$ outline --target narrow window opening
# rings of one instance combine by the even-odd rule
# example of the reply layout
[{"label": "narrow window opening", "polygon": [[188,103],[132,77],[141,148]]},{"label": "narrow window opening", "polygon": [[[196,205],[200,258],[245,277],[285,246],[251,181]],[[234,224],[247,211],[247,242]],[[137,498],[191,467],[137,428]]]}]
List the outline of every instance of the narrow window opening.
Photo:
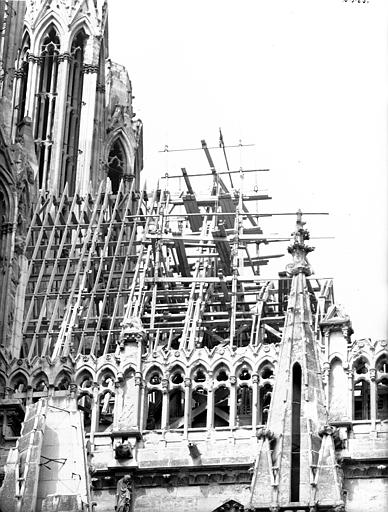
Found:
[{"label": "narrow window opening", "polygon": [[76,172],[79,149],[80,122],[82,102],[84,49],[87,36],[82,29],[75,37],[71,47],[68,77],[68,85],[66,101],[66,105],[62,159],[62,171],[60,184],[62,191],[67,181],[69,188],[69,194],[73,195],[75,191]]},{"label": "narrow window opening", "polygon": [[110,150],[108,158],[108,177],[110,178],[112,187],[112,193],[117,194],[119,188],[120,182],[123,176],[125,169],[125,153],[122,144],[118,139],[113,144]]},{"label": "narrow window opening", "polygon": [[220,427],[229,426],[230,420],[230,401],[230,390],[226,386],[222,386],[217,388],[214,394],[214,427]]},{"label": "narrow window opening", "polygon": [[366,420],[370,419],[370,385],[368,381],[364,380],[360,380],[354,384],[353,396],[354,404],[354,420]]},{"label": "narrow window opening", "polygon": [[292,378],[292,401],[291,434],[291,477],[290,481],[291,485],[291,489],[290,498],[291,502],[299,502],[300,472],[300,442],[301,438],[300,433],[301,396],[301,366],[296,362],[293,367]]},{"label": "narrow window opening", "polygon": [[170,391],[169,396],[169,427],[172,429],[182,429],[184,424],[184,392],[182,388],[177,388]]},{"label": "narrow window opening", "polygon": [[39,189],[45,189],[48,185],[48,178],[51,162],[53,138],[53,126],[54,124],[57,88],[58,59],[60,47],[60,41],[54,27],[50,27],[43,41],[40,57],[39,80],[38,84],[35,123],[35,140],[38,165]]},{"label": "narrow window opening", "polygon": [[241,426],[248,425],[252,425],[252,389],[246,385],[243,385],[238,388],[237,397],[237,414],[238,424]]},{"label": "narrow window opening", "polygon": [[201,428],[206,427],[207,423],[207,403],[208,395],[207,390],[201,387],[199,387],[194,390],[192,394],[191,407],[191,428]]},{"label": "narrow window opening", "polygon": [[162,404],[162,391],[153,389],[148,392],[148,408],[146,425],[146,429],[148,430],[161,429]]}]

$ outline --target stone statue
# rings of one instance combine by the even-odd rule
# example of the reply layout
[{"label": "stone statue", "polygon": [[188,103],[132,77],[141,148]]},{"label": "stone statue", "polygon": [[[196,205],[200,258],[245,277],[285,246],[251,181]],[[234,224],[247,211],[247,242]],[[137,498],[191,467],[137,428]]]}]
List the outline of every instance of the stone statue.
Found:
[{"label": "stone statue", "polygon": [[131,508],[132,494],[131,485],[132,479],[130,475],[126,475],[119,480],[117,486],[116,501],[115,512],[130,512]]}]

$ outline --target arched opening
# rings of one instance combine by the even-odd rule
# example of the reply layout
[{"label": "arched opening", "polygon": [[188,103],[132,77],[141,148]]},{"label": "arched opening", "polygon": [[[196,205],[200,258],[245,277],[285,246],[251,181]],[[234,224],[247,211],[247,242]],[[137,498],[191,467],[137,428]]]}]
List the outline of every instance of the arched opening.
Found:
[{"label": "arched opening", "polygon": [[60,42],[59,37],[54,26],[52,24],[48,29],[42,43],[39,64],[39,70],[38,87],[36,97],[35,124],[35,139],[38,162],[38,176],[40,189],[47,189],[48,185],[48,178],[52,154],[53,135],[57,90],[58,63],[58,59],[60,48]]},{"label": "arched opening", "polygon": [[214,395],[214,427],[220,427],[229,426],[230,422],[230,389],[224,385],[222,385],[215,390]]},{"label": "arched opening", "polygon": [[188,425],[193,428],[205,428],[207,425],[207,409],[208,393],[206,389],[200,386],[193,390],[192,394],[191,405],[191,420]]},{"label": "arched opening", "polygon": [[120,182],[126,169],[126,160],[125,151],[122,143],[120,139],[116,139],[113,143],[109,152],[107,166],[108,164],[108,176],[111,180],[112,192],[113,194],[117,194],[120,184]]},{"label": "arched opening", "polygon": [[206,380],[206,372],[204,368],[200,367],[198,367],[194,372],[193,378],[194,382],[199,383],[205,382]]},{"label": "arched opening", "polygon": [[237,420],[239,426],[250,425],[252,424],[252,388],[245,384],[238,387],[237,394]]},{"label": "arched opening", "polygon": [[43,372],[41,372],[34,378],[33,383],[33,403],[37,402],[41,397],[49,395],[48,394],[48,392],[49,384],[47,375]]},{"label": "arched opening", "polygon": [[388,374],[388,356],[384,354],[385,355],[380,356],[377,361],[376,364],[376,371],[380,374]]},{"label": "arched opening", "polygon": [[69,374],[65,372],[61,372],[59,376],[57,377],[55,385],[55,390],[58,391],[67,391],[69,388],[71,381],[70,375]]},{"label": "arched opening", "polygon": [[369,364],[366,358],[362,356],[355,361],[353,365],[353,369],[356,375],[364,375],[368,373]]},{"label": "arched opening", "polygon": [[69,188],[69,194],[73,195],[75,191],[77,161],[78,159],[79,137],[83,84],[83,73],[84,51],[87,35],[82,28],[74,37],[71,47],[69,62],[69,67],[67,84],[66,109],[65,114],[64,135],[62,153],[62,172],[60,182],[60,189],[62,191],[67,181]]},{"label": "arched opening", "polygon": [[162,405],[162,392],[157,389],[149,389],[147,396],[147,412],[146,429],[148,430],[161,429]]},{"label": "arched opening", "polygon": [[181,387],[177,387],[169,391],[169,427],[172,429],[178,429],[183,428],[184,422],[184,408],[185,400],[184,391]]},{"label": "arched opening", "polygon": [[20,373],[20,374],[15,375],[12,379],[11,383],[11,387],[14,391],[16,393],[25,393],[27,390],[27,379],[25,375]]},{"label": "arched opening", "polygon": [[113,414],[114,412],[115,398],[114,394],[111,390],[107,389],[99,396],[98,403],[98,422],[97,431],[102,432],[107,431],[113,423]]},{"label": "arched opening", "polygon": [[370,383],[363,379],[355,382],[353,389],[353,399],[354,405],[353,410],[354,416],[354,420],[366,420],[370,419]]},{"label": "arched opening", "polygon": [[302,374],[301,368],[299,364],[295,363],[292,370],[292,399],[291,422],[291,477],[290,481],[291,485],[290,500],[293,502],[299,502],[300,472],[300,446],[301,442],[300,427],[301,403],[301,396]]},{"label": "arched opening", "polygon": [[388,420],[388,378],[383,378],[377,382],[377,419],[382,420]]}]

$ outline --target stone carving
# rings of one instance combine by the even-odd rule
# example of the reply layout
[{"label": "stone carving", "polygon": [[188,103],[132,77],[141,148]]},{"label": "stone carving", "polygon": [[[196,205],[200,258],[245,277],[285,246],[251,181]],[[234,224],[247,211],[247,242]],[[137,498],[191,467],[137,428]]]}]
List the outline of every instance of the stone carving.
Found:
[{"label": "stone carving", "polygon": [[302,221],[302,213],[299,209],[297,213],[296,231],[293,233],[294,241],[292,245],[288,247],[288,251],[293,257],[293,263],[286,265],[286,273],[291,276],[302,272],[310,276],[313,273],[310,265],[307,259],[307,254],[315,249],[304,244],[304,242],[310,238],[308,231],[304,229],[305,222]]},{"label": "stone carving", "polygon": [[121,479],[119,480],[117,486],[115,512],[130,512],[131,507],[132,495],[132,479],[130,475],[126,475]]},{"label": "stone carving", "polygon": [[128,441],[124,441],[123,443],[116,446],[115,449],[115,458],[119,460],[133,459],[132,448]]},{"label": "stone carving", "polygon": [[261,428],[257,430],[257,437],[260,439],[265,439],[265,438],[271,441],[275,439],[275,434],[270,430],[264,427]]},{"label": "stone carving", "polygon": [[120,346],[126,341],[135,341],[140,342],[145,339],[146,333],[144,329],[140,318],[136,317],[129,317],[122,322],[122,330],[120,336]]}]

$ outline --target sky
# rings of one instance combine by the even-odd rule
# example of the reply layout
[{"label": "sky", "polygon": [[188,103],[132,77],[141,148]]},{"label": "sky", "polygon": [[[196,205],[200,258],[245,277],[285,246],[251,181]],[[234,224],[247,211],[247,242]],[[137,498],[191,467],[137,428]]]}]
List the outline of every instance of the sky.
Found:
[{"label": "sky", "polygon": [[[208,164],[202,151],[160,152],[167,145],[169,149],[198,148],[204,138],[210,146],[217,146],[220,126],[226,145],[253,144],[247,147],[226,150],[231,169],[271,169],[255,178],[245,173],[242,183],[235,186],[252,193],[255,187],[267,190],[272,199],[257,205],[262,213],[306,211],[330,213],[305,217],[315,248],[309,259],[317,277],[334,277],[336,303],[342,305],[350,317],[355,331],[354,338],[387,339],[387,192],[388,1],[373,0],[363,3],[341,0],[151,0],[135,1],[109,0],[109,42],[111,59],[127,67],[134,94],[134,110],[144,125],[144,177],[152,188],[159,177],[178,174],[181,166],[192,172],[208,172]],[[290,236],[295,224],[293,216],[278,216],[263,219],[264,233]],[[287,256],[272,262],[266,273],[275,278],[290,260]],[[212,150],[217,170],[226,170],[221,150]],[[287,244],[271,244],[269,254],[284,251]]]}]

